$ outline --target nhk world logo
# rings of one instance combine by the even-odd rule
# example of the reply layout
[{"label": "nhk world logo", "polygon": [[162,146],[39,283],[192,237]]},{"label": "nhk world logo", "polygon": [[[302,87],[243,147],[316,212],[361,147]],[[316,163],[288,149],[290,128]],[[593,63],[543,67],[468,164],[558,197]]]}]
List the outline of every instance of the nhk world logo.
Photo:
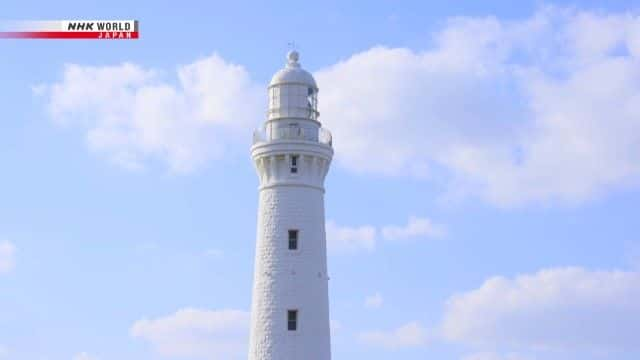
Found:
[{"label": "nhk world logo", "polygon": [[10,21],[0,22],[0,38],[9,39],[93,39],[116,40],[139,39],[139,22],[136,20],[50,20],[48,21]]}]

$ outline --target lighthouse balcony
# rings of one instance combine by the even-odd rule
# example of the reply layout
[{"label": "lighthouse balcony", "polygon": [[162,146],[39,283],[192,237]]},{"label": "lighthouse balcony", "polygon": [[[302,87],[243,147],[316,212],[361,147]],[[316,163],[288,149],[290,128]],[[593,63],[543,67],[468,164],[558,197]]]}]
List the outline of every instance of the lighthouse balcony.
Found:
[{"label": "lighthouse balcony", "polygon": [[332,146],[332,136],[330,131],[324,128],[314,129],[308,129],[301,127],[284,127],[282,128],[275,128],[267,131],[263,128],[255,130],[253,136],[253,144],[255,145],[261,143],[285,140],[296,140],[303,141],[318,142],[325,145]]}]

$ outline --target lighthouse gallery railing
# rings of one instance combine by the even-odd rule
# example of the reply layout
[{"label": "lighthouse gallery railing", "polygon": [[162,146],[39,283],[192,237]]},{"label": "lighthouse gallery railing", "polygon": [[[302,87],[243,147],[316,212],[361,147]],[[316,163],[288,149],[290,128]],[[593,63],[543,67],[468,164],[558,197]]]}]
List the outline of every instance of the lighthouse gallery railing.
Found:
[{"label": "lighthouse gallery railing", "polygon": [[285,128],[273,129],[269,134],[262,128],[255,130],[253,136],[253,144],[255,144],[269,141],[286,140],[293,140],[316,141],[326,145],[332,146],[332,136],[330,131],[324,128],[318,128],[317,139],[311,134],[305,131],[306,129],[298,127],[293,128]]}]

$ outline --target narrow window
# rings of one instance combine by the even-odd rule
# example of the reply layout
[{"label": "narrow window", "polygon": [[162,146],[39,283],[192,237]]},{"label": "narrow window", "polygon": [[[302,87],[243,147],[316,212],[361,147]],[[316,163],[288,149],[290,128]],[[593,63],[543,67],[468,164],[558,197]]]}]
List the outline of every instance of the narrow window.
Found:
[{"label": "narrow window", "polygon": [[289,250],[297,250],[298,248],[298,230],[288,230],[288,246]]},{"label": "narrow window", "polygon": [[309,108],[313,109],[315,108],[314,103],[315,103],[314,98],[314,89],[310,87],[307,92],[307,103]]},{"label": "narrow window", "polygon": [[288,310],[287,312],[287,316],[288,330],[291,331],[296,331],[297,329],[297,319],[298,311],[296,310]]},{"label": "narrow window", "polygon": [[291,158],[291,173],[297,173],[298,169],[298,155],[292,155]]}]

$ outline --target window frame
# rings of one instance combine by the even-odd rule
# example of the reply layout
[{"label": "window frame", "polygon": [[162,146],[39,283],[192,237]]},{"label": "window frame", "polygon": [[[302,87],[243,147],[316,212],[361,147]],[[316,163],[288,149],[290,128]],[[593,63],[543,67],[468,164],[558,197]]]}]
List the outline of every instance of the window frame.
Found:
[{"label": "window frame", "polygon": [[296,154],[294,155],[290,155],[290,165],[289,163],[290,169],[290,173],[293,174],[298,174],[299,164],[300,156]]},{"label": "window frame", "polygon": [[[298,325],[299,321],[299,313],[298,309],[287,309],[287,315],[286,313],[287,319],[287,331],[292,332],[297,332],[299,327]],[[292,316],[293,314],[293,318],[292,320]]]},{"label": "window frame", "polygon": [[[298,251],[300,247],[299,248],[299,243],[300,233],[299,229],[288,229],[287,235],[287,246],[288,250],[293,251]],[[295,238],[292,237],[292,234],[295,234]],[[292,248],[292,244],[296,245]]]}]

